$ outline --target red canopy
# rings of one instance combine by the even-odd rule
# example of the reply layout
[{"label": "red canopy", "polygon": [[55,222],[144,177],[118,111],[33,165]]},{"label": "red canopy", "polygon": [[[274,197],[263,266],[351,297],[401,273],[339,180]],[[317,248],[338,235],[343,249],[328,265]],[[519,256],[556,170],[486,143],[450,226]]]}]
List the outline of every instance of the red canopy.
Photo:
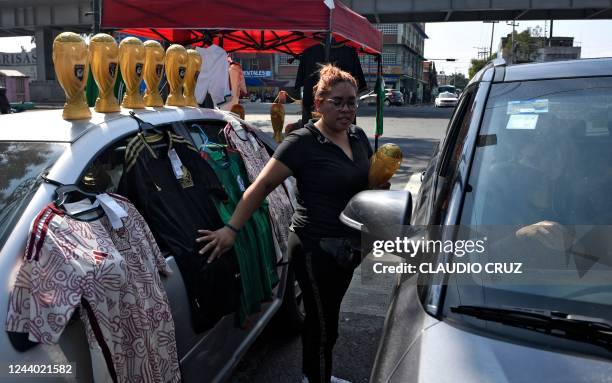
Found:
[{"label": "red canopy", "polygon": [[[266,0],[254,1],[232,0],[102,0],[102,10],[101,25],[102,29],[121,29],[123,33],[158,39],[163,38],[171,42],[186,45],[198,45],[209,35],[228,52],[243,51],[278,51],[296,55],[319,41],[324,41],[326,34],[330,29],[330,10],[322,0]],[[353,46],[366,53],[379,55],[382,51],[382,34],[362,16],[352,11],[338,0],[334,0],[335,6],[331,14],[331,29],[336,42]]]}]

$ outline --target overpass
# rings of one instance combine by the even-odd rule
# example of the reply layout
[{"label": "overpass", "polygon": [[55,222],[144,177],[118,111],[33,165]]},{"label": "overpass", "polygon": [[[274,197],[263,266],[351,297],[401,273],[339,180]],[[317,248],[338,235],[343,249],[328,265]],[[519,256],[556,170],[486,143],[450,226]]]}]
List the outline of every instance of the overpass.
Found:
[{"label": "overpass", "polygon": [[380,23],[425,22],[491,21],[502,20],[539,20],[552,19],[556,20],[569,19],[612,19],[612,0],[343,0],[343,2],[357,12],[367,17],[371,22]]},{"label": "overpass", "polygon": [[[351,8],[376,23],[472,21],[501,20],[580,19],[612,19],[612,0],[342,0]],[[101,0],[0,0],[0,37],[34,35],[37,43],[37,71],[39,80],[53,80],[55,76],[51,61],[51,49],[52,41],[59,32],[67,30],[82,32],[91,32],[94,19],[92,12],[94,4],[100,4]]]}]

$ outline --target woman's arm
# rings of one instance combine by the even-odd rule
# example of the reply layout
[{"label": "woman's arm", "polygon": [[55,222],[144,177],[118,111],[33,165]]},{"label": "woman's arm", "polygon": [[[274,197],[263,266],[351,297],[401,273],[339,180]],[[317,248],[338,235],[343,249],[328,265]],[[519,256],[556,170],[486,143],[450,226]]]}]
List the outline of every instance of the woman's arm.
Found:
[{"label": "woman's arm", "polygon": [[[291,170],[281,162],[272,157],[253,183],[247,189],[244,193],[228,223],[234,228],[239,229],[245,224],[262,203],[265,198],[288,177],[292,175]],[[233,230],[226,226],[215,231],[203,230],[197,231],[204,236],[196,238],[196,242],[209,242],[198,253],[203,254],[212,249],[212,252],[208,259],[209,263],[232,247],[234,243],[236,234]]]}]

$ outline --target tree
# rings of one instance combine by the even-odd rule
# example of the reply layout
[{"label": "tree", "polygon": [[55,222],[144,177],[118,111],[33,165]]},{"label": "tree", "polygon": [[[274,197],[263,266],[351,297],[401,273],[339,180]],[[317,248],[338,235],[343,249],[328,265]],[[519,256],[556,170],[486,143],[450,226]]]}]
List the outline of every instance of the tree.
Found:
[{"label": "tree", "polygon": [[469,81],[465,76],[463,73],[455,73],[450,76],[450,84],[455,86],[456,88],[460,89],[464,89],[467,85]]},{"label": "tree", "polygon": [[504,46],[504,57],[514,56],[514,63],[521,63],[534,62],[537,55],[537,50],[545,45],[546,39],[542,34],[542,30],[540,26],[535,28],[528,28],[520,33],[514,32],[514,50],[512,50],[512,34],[509,34],[506,40],[506,44]]},{"label": "tree", "polygon": [[497,58],[497,54],[494,54],[487,59],[472,59],[471,62],[471,66],[468,71],[469,79],[473,78],[475,74],[479,72],[488,62]]}]

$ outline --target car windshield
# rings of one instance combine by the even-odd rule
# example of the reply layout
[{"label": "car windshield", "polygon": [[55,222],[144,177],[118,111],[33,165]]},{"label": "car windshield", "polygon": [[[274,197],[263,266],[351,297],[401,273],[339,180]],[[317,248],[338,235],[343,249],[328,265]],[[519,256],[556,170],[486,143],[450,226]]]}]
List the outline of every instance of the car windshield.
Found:
[{"label": "car windshield", "polygon": [[439,97],[444,98],[457,98],[457,95],[453,93],[448,92],[444,92],[440,94]]},{"label": "car windshield", "polygon": [[0,142],[0,247],[4,243],[13,226],[29,202],[41,181],[40,174],[51,166],[66,148],[68,144],[39,142]]},{"label": "car windshield", "polygon": [[461,226],[496,233],[495,241],[489,235],[486,256],[470,257],[470,262],[520,262],[523,266],[523,275],[508,274],[485,277],[481,279],[456,277],[461,304],[532,307],[612,319],[612,180],[612,77],[600,78],[563,79],[493,84],[478,139],[461,217]]}]

